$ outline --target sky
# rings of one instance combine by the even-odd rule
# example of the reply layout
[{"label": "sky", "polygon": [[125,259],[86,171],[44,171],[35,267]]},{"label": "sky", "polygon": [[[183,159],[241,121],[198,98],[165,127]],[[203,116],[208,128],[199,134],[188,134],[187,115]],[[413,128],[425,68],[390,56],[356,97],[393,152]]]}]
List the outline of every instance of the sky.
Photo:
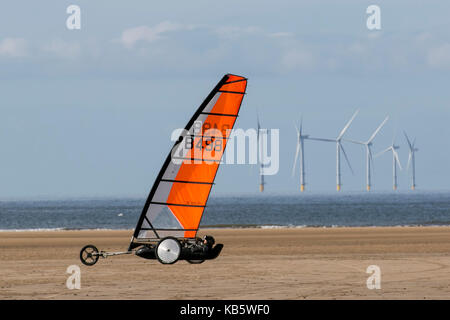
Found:
[{"label": "sky", "polygon": [[[440,1],[360,1],[230,1],[213,4],[209,1],[134,2],[89,1],[85,0],[32,2],[20,0],[3,4],[0,14],[0,199],[146,196],[171,146],[170,135],[174,129],[183,127],[206,96],[225,73],[240,74],[250,79],[236,128],[255,128],[258,109],[263,127],[280,130],[280,169],[278,174],[266,177],[266,194],[299,193],[299,176],[291,176],[296,144],[295,122],[302,116],[305,133],[318,137],[335,138],[356,109],[361,110],[344,137],[357,140],[366,140],[386,116],[391,117],[374,141],[373,151],[377,153],[390,145],[395,134],[402,166],[406,167],[408,153],[403,131],[417,140],[416,169],[418,191],[450,190],[449,149],[450,92],[448,85],[450,70],[450,4]],[[307,141],[305,147],[307,192],[335,192],[335,145]],[[217,176],[213,195],[256,193],[258,189],[258,167],[249,165],[222,165]],[[354,169],[354,176],[343,162],[342,169],[343,192],[363,191],[365,187],[364,150],[359,145],[343,144]],[[392,187],[392,158],[386,154],[375,159],[373,186],[374,191],[389,191]],[[66,27],[67,7],[74,4],[81,8],[81,30],[70,30]],[[381,30],[369,30],[366,25],[368,5],[377,4],[381,10]],[[406,169],[399,172],[399,191],[407,191],[410,183]]]}]

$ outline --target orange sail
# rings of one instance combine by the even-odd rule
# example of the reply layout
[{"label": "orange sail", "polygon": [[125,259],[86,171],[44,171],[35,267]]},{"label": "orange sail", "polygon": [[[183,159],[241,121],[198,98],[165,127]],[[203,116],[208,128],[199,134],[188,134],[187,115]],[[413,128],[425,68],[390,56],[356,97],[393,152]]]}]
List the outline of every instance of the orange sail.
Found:
[{"label": "orange sail", "polygon": [[247,85],[247,78],[235,75],[228,74],[223,77],[201,105],[190,120],[169,154],[150,192],[134,233],[134,239],[158,239],[169,236],[180,238],[195,238],[221,159],[226,147],[229,136],[237,118]]}]

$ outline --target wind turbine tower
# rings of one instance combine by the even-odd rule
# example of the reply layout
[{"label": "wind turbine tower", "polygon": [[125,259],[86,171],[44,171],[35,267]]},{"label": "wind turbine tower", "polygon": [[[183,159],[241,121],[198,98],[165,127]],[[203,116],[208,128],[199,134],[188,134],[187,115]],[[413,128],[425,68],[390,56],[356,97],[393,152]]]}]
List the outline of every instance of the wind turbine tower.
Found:
[{"label": "wind turbine tower", "polygon": [[260,192],[263,192],[265,183],[264,180],[264,158],[263,160],[264,154],[263,150],[264,144],[264,139],[262,139],[262,136],[260,131],[264,131],[261,129],[258,112],[257,114],[257,133],[258,153],[258,159],[260,164],[260,168],[259,172],[260,180],[259,188]]},{"label": "wind turbine tower", "polygon": [[404,134],[407,141],[409,149],[409,155],[407,165],[407,170],[409,170],[410,163],[412,166],[412,180],[411,189],[414,190],[415,190],[416,185],[415,182],[415,151],[416,153],[419,149],[416,148],[415,145],[416,140],[414,139],[413,143],[411,143],[405,131]]},{"label": "wind turbine tower", "polygon": [[304,157],[304,139],[308,139],[309,135],[303,135],[302,128],[302,119],[301,117],[299,127],[295,126],[297,133],[297,142],[296,151],[292,172],[292,176],[296,175],[295,174],[295,170],[298,158],[300,155],[300,189],[302,193],[305,189],[305,178]]}]

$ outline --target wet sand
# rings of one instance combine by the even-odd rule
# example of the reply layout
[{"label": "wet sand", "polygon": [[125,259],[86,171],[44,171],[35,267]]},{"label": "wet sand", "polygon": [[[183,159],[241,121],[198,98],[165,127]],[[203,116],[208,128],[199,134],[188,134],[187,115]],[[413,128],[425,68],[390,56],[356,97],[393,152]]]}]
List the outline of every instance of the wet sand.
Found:
[{"label": "wet sand", "polygon": [[[0,232],[0,299],[450,299],[450,227],[381,227],[377,228],[344,228],[264,229],[226,229],[202,230],[199,235],[210,234],[225,247],[217,259],[193,266],[182,260],[173,265],[162,265],[155,260],[146,260],[133,255],[127,255],[100,259],[95,266],[89,267],[82,265],[79,259],[79,251],[85,244],[93,244],[103,251],[122,251],[127,249],[132,231],[96,231]],[[66,280],[70,276],[66,271],[69,265],[78,265],[81,270],[81,290],[69,290],[66,286]],[[370,274],[366,273],[368,265],[378,265],[381,270],[381,289],[368,290],[366,282]]]}]

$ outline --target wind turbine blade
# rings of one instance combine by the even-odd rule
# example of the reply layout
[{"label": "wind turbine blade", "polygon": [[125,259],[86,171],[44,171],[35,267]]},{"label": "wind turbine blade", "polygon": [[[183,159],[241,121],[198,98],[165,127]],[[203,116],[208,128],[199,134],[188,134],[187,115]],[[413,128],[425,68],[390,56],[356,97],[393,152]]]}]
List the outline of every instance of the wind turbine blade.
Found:
[{"label": "wind turbine blade", "polygon": [[294,120],[294,126],[295,126],[298,137],[300,137],[301,133],[301,130],[300,132],[301,128],[300,130],[295,122]]},{"label": "wind turbine blade", "polygon": [[353,115],[351,119],[349,120],[340,133],[336,140],[340,140],[345,133],[348,128],[358,113],[359,111],[358,109]]},{"label": "wind turbine blade", "polygon": [[365,145],[367,144],[364,142],[358,141],[347,139],[343,139],[341,140],[356,144]]},{"label": "wind turbine blade", "polygon": [[299,141],[297,141],[297,145],[296,152],[293,165],[292,172],[292,176],[296,175],[295,174],[295,171],[297,163],[299,153],[300,149],[300,145]]},{"label": "wind turbine blade", "polygon": [[306,139],[318,141],[331,142],[335,142],[337,141],[333,139],[329,139],[317,138],[309,137]]},{"label": "wind turbine blade", "polygon": [[302,135],[302,121],[303,123],[302,119],[302,115],[300,115],[300,127],[299,132],[300,130],[300,135]]},{"label": "wind turbine blade", "polygon": [[341,143],[339,142],[340,147],[343,152],[344,156],[349,167],[353,175],[354,175],[354,172],[351,166],[350,162],[344,149]]},{"label": "wind turbine blade", "polygon": [[391,145],[390,147],[387,148],[379,153],[374,156],[377,157],[383,154],[392,149]]},{"label": "wind turbine blade", "polygon": [[368,143],[369,143],[374,139],[377,134],[381,129],[387,121],[390,118],[387,116],[374,132],[367,142]]},{"label": "wind turbine blade", "polygon": [[403,131],[404,134],[410,149],[411,151],[413,148],[413,147],[405,131]]},{"label": "wind turbine blade", "polygon": [[392,152],[393,151],[395,159],[396,159],[396,161],[402,171],[402,168],[401,164],[399,160],[398,154],[393,148]]}]

